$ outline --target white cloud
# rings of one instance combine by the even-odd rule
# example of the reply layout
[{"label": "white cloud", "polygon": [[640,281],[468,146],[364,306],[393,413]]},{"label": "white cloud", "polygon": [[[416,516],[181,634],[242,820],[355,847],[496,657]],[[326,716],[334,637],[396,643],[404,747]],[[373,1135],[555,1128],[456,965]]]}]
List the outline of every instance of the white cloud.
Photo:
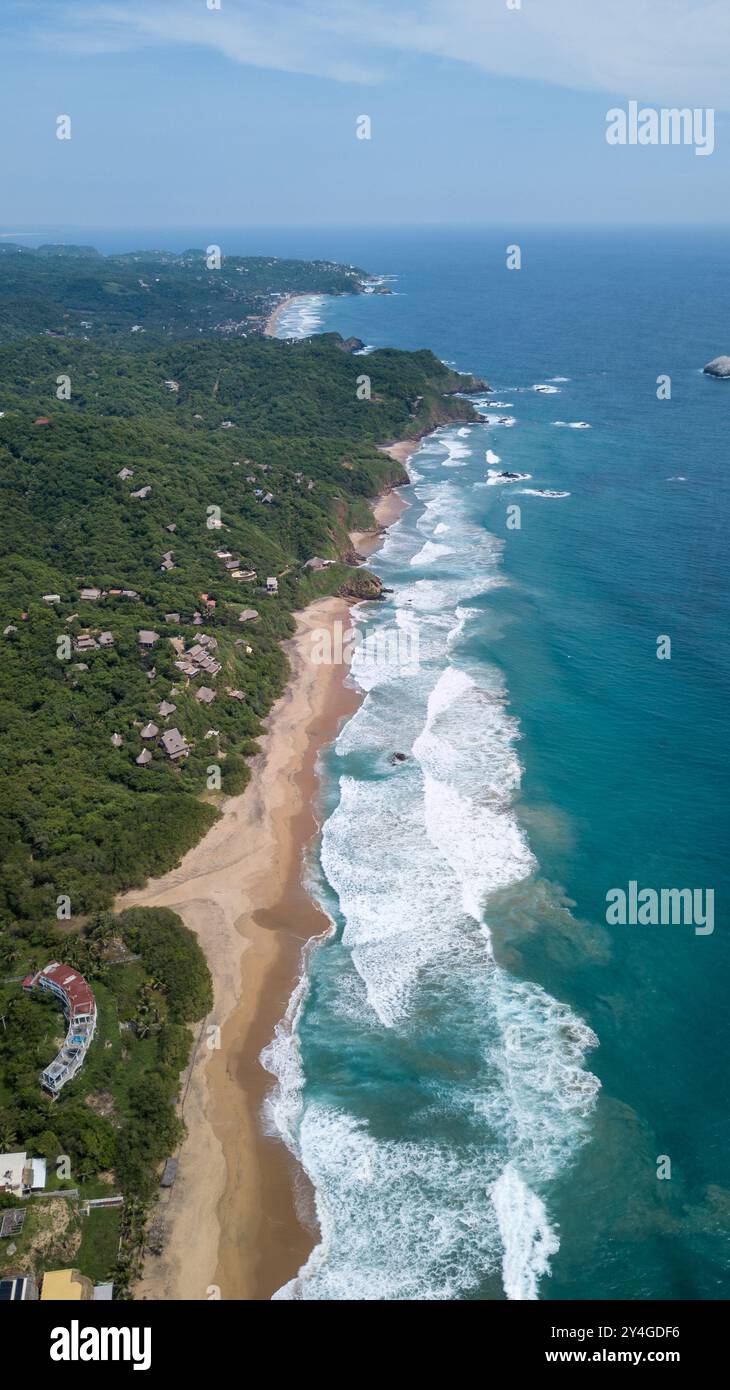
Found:
[{"label": "white cloud", "polygon": [[726,0],[535,0],[523,0],[521,9],[508,9],[508,0],[351,0],[222,0],[222,10],[208,10],[204,0],[131,0],[123,5],[99,3],[84,7],[77,2],[66,9],[62,34],[54,22],[52,40],[87,51],[152,44],[203,46],[217,51],[236,63],[351,81],[371,82],[385,79],[396,70],[398,55],[415,53],[459,61],[499,76],[546,81],[565,88],[615,93],[654,103],[730,107],[730,6]]}]

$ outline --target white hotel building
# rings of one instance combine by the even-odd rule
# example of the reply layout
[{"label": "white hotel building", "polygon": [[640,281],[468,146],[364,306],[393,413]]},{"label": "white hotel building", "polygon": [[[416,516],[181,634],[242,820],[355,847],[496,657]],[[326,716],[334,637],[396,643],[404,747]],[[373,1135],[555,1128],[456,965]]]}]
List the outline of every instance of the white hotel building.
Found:
[{"label": "white hotel building", "polygon": [[62,1002],[67,1019],[68,1031],[62,1047],[55,1059],[45,1068],[40,1077],[42,1086],[54,1096],[58,1094],[65,1083],[79,1071],[95,1033],[97,1014],[94,996],[84,977],[70,967],[57,962],[52,962],[35,974],[27,976],[23,982],[23,988],[30,991],[36,986],[56,995]]}]

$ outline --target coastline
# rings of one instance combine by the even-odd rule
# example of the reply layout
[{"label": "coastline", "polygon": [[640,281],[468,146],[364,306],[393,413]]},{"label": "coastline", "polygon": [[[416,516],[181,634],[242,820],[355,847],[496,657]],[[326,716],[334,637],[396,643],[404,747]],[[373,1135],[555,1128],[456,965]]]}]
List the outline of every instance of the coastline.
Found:
[{"label": "coastline", "polygon": [[288,296],[278,304],[269,316],[263,330],[264,336],[269,337],[277,337],[277,327],[280,316],[293,304],[298,301],[309,298],[318,298],[321,296],[314,292],[304,292],[297,294]]},{"label": "coastline", "polygon": [[226,801],[221,818],[173,871],[117,898],[115,911],[135,906],[169,906],[196,934],[209,962],[214,988],[214,1005],[199,1034],[183,1093],[183,1112],[187,1133],[179,1152],[178,1174],[173,1188],[161,1194],[151,1218],[165,1229],[162,1255],[148,1255],[136,1299],[265,1299],[300,1266],[315,1241],[301,1227],[293,1202],[294,1161],[282,1143],[261,1133],[259,1118],[262,1100],[272,1081],[257,1059],[285,1011],[297,978],[304,942],[328,928],[329,921],[307,895],[300,881],[303,849],[317,829],[313,808],[316,789],[315,763],[320,748],[332,741],[342,720],[356,709],[361,696],[344,685],[340,667],[313,664],[310,658],[311,632],[337,621],[349,622],[349,605],[341,598],[316,601],[299,615],[296,634],[287,645],[292,665],[290,682],[268,718],[260,753],[252,762],[252,779],[244,792]]},{"label": "coastline", "polygon": [[[280,1139],[262,1132],[261,1105],[274,1082],[258,1061],[262,1049],[271,1041],[300,977],[305,942],[329,930],[330,922],[302,885],[303,853],[318,828],[316,761],[321,750],[333,742],[340,726],[358,707],[363,694],[345,683],[349,667],[314,665],[309,658],[312,631],[340,621],[349,626],[351,603],[338,597],[316,600],[297,616],[297,633],[286,645],[293,670],[286,690],[271,711],[246,790],[225,802],[221,818],[173,871],[117,898],[115,911],[135,906],[169,906],[198,935],[213,977],[214,1007],[198,1033],[182,1091],[182,1112],[186,1127],[174,1187],[161,1193],[150,1219],[164,1230],[162,1254],[147,1256],[143,1276],[135,1288],[136,1299],[193,1300],[265,1300],[296,1274],[317,1241],[316,1225],[304,1229],[301,1210],[314,1209],[305,1175]],[[378,528],[350,535],[354,547],[363,558],[380,548],[387,530],[409,506],[395,488],[382,493],[372,505]],[[419,447],[420,438],[382,447],[401,464]]]}]

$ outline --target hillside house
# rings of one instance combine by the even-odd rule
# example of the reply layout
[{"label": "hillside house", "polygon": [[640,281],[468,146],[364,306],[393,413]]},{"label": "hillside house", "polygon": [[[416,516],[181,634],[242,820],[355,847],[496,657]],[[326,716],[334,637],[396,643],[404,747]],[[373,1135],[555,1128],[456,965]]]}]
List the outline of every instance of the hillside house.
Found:
[{"label": "hillside house", "polygon": [[161,741],[166,753],[171,760],[176,760],[182,757],[187,757],[189,752],[189,748],[185,739],[177,728],[173,728],[163,733]]}]

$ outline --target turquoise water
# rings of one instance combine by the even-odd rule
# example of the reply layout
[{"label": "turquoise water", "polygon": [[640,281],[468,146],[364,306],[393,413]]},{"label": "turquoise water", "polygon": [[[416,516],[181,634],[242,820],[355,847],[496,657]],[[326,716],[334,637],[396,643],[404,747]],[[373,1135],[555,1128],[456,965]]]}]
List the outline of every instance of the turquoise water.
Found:
[{"label": "turquoise water", "polygon": [[[314,1181],[323,1241],[286,1296],[309,1298],[716,1298],[728,1296],[727,944],[726,794],[729,753],[723,691],[729,666],[725,538],[729,492],[726,453],[730,385],[703,377],[702,364],[727,347],[728,300],[718,239],[525,237],[523,271],[507,272],[499,236],[446,232],[384,236],[329,252],[394,276],[391,296],[310,304],[288,319],[288,331],[336,328],[373,346],[431,347],[449,362],[488,377],[503,408],[482,408],[516,422],[439,430],[414,458],[410,508],[372,564],[394,591],[387,604],[362,614],[368,633],[400,633],[397,659],[382,644],[355,664],[355,678],[369,693],[322,766],[325,827],[313,875],[337,927],[313,955],[293,1038],[279,1040],[276,1114]],[[715,889],[715,933],[698,936],[691,925],[607,926],[606,893],[633,880],[641,887]],[[532,475],[515,483],[488,483],[488,468]],[[672,399],[656,399],[658,375],[672,376]],[[659,636],[671,637],[671,660],[656,659]],[[406,666],[414,631],[419,637],[417,669]],[[519,531],[506,524],[513,506],[521,507]]]},{"label": "turquoise water", "polygon": [[[418,631],[418,669],[399,669],[380,646],[355,672],[369,695],[322,764],[324,833],[309,872],[335,923],[334,935],[310,955],[308,972],[268,1060],[280,1075],[271,1115],[306,1166],[316,1188],[323,1241],[287,1295],[308,1298],[728,1298],[730,1199],[727,814],[728,745],[725,697],[729,669],[726,534],[730,512],[727,449],[730,384],[703,377],[702,364],[730,347],[725,233],[551,233],[511,228],[500,231],[182,230],[167,246],[221,244],[225,250],[342,259],[390,276],[393,294],[315,303],[289,317],[289,330],[354,332],[371,346],[428,347],[458,367],[486,376],[516,423],[439,431],[412,462],[420,478],[406,492],[411,508],[372,564],[395,592],[365,616],[368,631],[401,634],[400,656]],[[699,937],[690,926],[607,926],[606,893],[632,881],[642,887],[715,889],[715,931]],[[109,251],[160,242],[159,233],[89,234],[83,239]],[[485,485],[488,467],[532,475],[521,483]],[[522,243],[523,270],[505,270],[505,247]],[[671,375],[672,399],[657,401],[657,376]],[[657,637],[672,637],[671,661],[657,660]],[[564,499],[523,494],[521,488],[565,490]],[[508,528],[508,506],[521,507],[521,529]]]}]

